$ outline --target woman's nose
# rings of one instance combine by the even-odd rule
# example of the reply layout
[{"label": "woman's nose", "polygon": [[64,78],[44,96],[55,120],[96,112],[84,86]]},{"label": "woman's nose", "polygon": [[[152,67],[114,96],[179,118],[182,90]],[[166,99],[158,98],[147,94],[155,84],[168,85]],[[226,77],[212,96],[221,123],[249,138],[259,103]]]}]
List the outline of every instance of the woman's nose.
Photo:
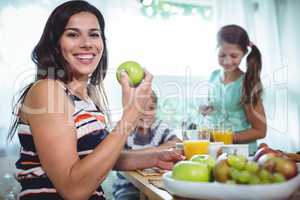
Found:
[{"label": "woman's nose", "polygon": [[91,42],[89,38],[85,36],[83,36],[81,40],[81,42],[80,47],[83,48],[91,48]]}]

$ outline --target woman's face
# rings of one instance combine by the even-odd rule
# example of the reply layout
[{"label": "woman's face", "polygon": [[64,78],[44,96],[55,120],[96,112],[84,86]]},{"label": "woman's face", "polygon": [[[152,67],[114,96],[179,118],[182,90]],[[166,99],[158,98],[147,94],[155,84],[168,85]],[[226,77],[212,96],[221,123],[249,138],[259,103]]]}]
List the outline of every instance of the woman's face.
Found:
[{"label": "woman's face", "polygon": [[245,55],[241,48],[237,45],[224,42],[220,45],[218,55],[218,60],[219,64],[223,67],[225,71],[234,71],[239,68],[239,66],[244,55]]},{"label": "woman's face", "polygon": [[88,79],[89,75],[93,73],[97,66],[100,61],[102,55],[103,49],[103,42],[101,36],[101,32],[98,20],[95,15],[88,12],[81,12],[74,15],[70,18],[60,39],[59,43],[62,54],[69,65],[75,78],[80,78]]}]

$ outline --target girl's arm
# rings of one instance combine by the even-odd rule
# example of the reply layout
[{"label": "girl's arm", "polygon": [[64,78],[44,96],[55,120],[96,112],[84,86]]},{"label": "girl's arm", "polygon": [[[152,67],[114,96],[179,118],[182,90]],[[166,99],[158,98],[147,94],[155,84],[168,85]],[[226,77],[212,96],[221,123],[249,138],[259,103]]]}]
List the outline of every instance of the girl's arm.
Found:
[{"label": "girl's arm", "polygon": [[267,129],[265,112],[263,106],[262,101],[258,101],[257,105],[256,106],[246,105],[244,107],[246,114],[247,119],[251,126],[251,128],[247,129],[247,130],[239,132],[238,134],[234,134],[233,139],[233,143],[248,143],[257,139],[261,139],[265,137],[266,135],[266,129]]}]

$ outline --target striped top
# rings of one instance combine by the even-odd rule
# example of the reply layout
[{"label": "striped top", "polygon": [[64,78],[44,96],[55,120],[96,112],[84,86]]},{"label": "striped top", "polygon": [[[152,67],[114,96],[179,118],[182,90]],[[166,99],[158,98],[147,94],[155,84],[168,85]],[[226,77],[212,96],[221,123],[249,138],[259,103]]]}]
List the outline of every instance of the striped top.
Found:
[{"label": "striped top", "polygon": [[[126,143],[124,148],[128,150],[136,150],[153,147],[157,147],[167,142],[176,138],[178,138],[176,133],[175,130],[170,129],[167,123],[164,122],[160,120],[156,120],[152,125],[150,129],[148,130],[147,134],[140,133],[137,128],[129,135]],[[116,172],[116,180],[113,185],[113,195],[115,199],[122,199],[124,196],[135,193],[139,193],[139,191],[135,188],[133,184],[128,181],[120,172]]]},{"label": "striped top", "polygon": [[[18,134],[21,147],[20,157],[16,163],[17,172],[16,176],[22,187],[19,197],[20,200],[38,200],[36,199],[50,200],[63,199],[57,192],[52,183],[43,169],[36,151],[31,131],[29,124],[19,122],[18,130]],[[100,110],[91,100],[87,102],[73,95],[66,89],[65,89],[74,104],[75,110],[72,116],[76,126],[77,142],[77,150],[80,160],[93,151],[94,148],[107,136],[108,132],[105,128],[105,122],[103,113]],[[89,199],[92,200],[101,200],[105,199],[100,183],[98,188]]]},{"label": "striped top", "polygon": [[139,133],[137,127],[133,132],[133,133],[128,136],[127,141],[125,145],[125,149],[130,150],[135,150],[142,149],[150,147],[157,147],[177,137],[175,130],[170,129],[168,124],[164,122],[161,120],[156,120],[148,130],[148,133],[146,134]]}]

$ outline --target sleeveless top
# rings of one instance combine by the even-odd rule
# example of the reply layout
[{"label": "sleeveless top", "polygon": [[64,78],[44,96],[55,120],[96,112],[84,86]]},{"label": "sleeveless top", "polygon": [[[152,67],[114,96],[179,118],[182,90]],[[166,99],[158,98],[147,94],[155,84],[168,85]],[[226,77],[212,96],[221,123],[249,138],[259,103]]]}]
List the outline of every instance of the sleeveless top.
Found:
[{"label": "sleeveless top", "polygon": [[[211,75],[209,80],[211,89],[212,91],[210,96],[211,104],[215,110],[207,117],[213,124],[217,124],[224,120],[224,126],[226,126],[226,123],[230,125],[233,131],[237,134],[241,131],[251,128],[251,124],[248,122],[244,108],[242,104],[241,105],[242,88],[244,77],[244,75],[242,75],[236,80],[232,82],[225,84],[222,82],[223,70],[215,70]],[[257,146],[256,141],[252,141],[254,142],[249,143],[249,152],[251,156],[257,150]]]},{"label": "sleeveless top", "polygon": [[[20,156],[16,163],[17,172],[16,175],[17,179],[22,187],[18,198],[21,200],[35,200],[39,199],[48,200],[54,200],[63,199],[57,192],[41,165],[35,146],[29,124],[19,122],[18,129],[18,135],[21,146]],[[77,143],[77,150],[79,158],[81,159],[92,152],[95,147],[108,135],[108,131],[105,128],[105,120],[104,115],[96,105],[90,100],[89,102],[85,101],[70,93],[66,87],[62,86],[74,104],[75,110],[72,116],[76,127]],[[103,191],[99,182],[99,186],[89,199],[90,200],[103,200],[105,199]],[[49,151],[51,151],[51,147],[49,147]]]}]

